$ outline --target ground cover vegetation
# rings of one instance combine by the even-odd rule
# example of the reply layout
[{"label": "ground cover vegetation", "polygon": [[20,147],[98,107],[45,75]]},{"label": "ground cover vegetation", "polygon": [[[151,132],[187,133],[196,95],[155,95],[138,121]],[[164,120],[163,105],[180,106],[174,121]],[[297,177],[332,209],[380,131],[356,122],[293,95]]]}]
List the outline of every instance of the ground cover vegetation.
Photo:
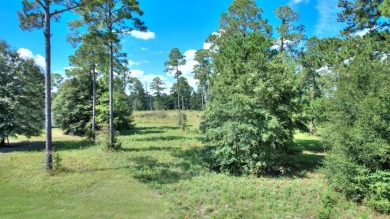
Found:
[{"label": "ground cover vegetation", "polygon": [[368,208],[347,200],[342,194],[334,191],[327,186],[327,181],[321,169],[324,153],[319,137],[315,137],[302,133],[296,134],[296,153],[290,155],[289,174],[270,177],[258,177],[247,175],[238,177],[211,171],[203,159],[204,148],[202,142],[198,140],[200,133],[198,129],[203,112],[187,111],[187,129],[183,132],[177,125],[177,111],[141,111],[134,113],[135,129],[123,131],[118,136],[118,141],[122,142],[122,149],[115,152],[106,152],[88,140],[77,136],[64,135],[60,129],[53,129],[53,138],[54,154],[53,171],[46,173],[43,168],[42,151],[44,144],[44,134],[29,140],[23,136],[11,139],[11,147],[2,148],[0,155],[1,190],[0,218],[63,217],[163,218],[227,218],[276,218],[300,217],[305,218],[387,218]]},{"label": "ground cover vegetation", "polygon": [[[305,38],[304,26],[299,23],[299,14],[288,6],[280,6],[275,12],[281,26],[272,27],[263,16],[263,10],[252,0],[235,0],[221,17],[219,28],[206,39],[211,48],[197,51],[195,57],[194,77],[199,80],[198,89],[191,88],[178,68],[186,62],[186,58],[177,47],[172,49],[165,63],[160,64],[177,79],[168,94],[162,93],[166,85],[157,76],[149,86],[132,76],[126,62],[126,54],[122,52],[121,35],[133,30],[145,31],[146,27],[140,19],[143,13],[136,1],[103,0],[89,2],[79,1],[25,1],[19,14],[22,29],[45,28],[46,50],[46,69],[39,69],[32,60],[23,59],[5,42],[0,42],[0,134],[2,186],[0,190],[6,201],[0,205],[4,217],[33,217],[40,214],[40,207],[31,211],[28,199],[21,208],[15,204],[27,191],[44,203],[49,199],[56,199],[55,203],[43,207],[48,217],[79,205],[78,215],[123,217],[131,212],[145,219],[163,212],[165,217],[201,217],[240,218],[244,217],[275,218],[301,217],[336,218],[385,217],[390,211],[390,128],[389,1],[339,0],[339,21],[346,24],[339,38]],[[65,79],[50,72],[50,20],[66,10],[79,14],[79,19],[69,23],[70,29],[69,42],[77,47],[75,54],[69,58],[72,68],[67,71]],[[110,206],[107,211],[83,211],[78,203],[95,196],[100,205]],[[45,142],[41,136],[24,143],[11,138],[11,147],[4,147],[8,138],[23,135],[27,137],[40,136],[43,126],[44,98],[46,102]],[[39,154],[44,141],[45,145],[47,175],[40,171]],[[152,214],[141,202],[123,211],[119,209],[129,203],[135,203],[138,198],[146,202],[152,200]],[[55,140],[52,146],[51,109],[52,99],[54,120],[65,135],[54,128]],[[106,194],[118,201],[117,206],[107,204]],[[79,194],[79,199],[70,201],[69,190]],[[42,192],[47,183],[55,193]],[[101,178],[106,174],[113,176],[111,180]],[[59,89],[51,90],[51,84]],[[53,155],[53,146],[58,153]],[[19,192],[11,196],[11,191]],[[109,186],[118,183],[122,186]]]}]

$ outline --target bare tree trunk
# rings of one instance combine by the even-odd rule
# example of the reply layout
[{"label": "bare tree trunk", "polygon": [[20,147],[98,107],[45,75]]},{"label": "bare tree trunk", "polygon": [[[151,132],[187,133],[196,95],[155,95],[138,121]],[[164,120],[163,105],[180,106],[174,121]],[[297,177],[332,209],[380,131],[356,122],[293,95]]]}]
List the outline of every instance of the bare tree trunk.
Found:
[{"label": "bare tree trunk", "polygon": [[45,153],[45,157],[46,171],[52,170],[52,141],[51,118],[51,28],[50,30],[51,25],[50,21],[51,17],[50,12],[50,8],[51,0],[45,0],[45,8],[44,6],[45,14],[45,29],[44,33],[45,39],[45,50],[46,56],[45,60],[46,64],[45,81],[45,114],[46,118],[45,120],[46,136]]}]

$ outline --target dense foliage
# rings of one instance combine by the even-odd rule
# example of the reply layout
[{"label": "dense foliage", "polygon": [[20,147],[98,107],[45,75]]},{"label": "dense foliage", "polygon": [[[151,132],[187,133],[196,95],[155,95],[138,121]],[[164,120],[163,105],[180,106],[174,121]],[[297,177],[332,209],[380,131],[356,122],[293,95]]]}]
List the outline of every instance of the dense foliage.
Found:
[{"label": "dense foliage", "polygon": [[24,135],[28,137],[37,136],[41,134],[44,123],[44,76],[40,68],[36,65],[32,59],[22,59],[16,51],[12,50],[6,42],[0,40],[0,145],[4,145],[7,138],[18,135]]},{"label": "dense foliage", "polygon": [[85,75],[80,75],[82,76],[72,78],[67,80],[61,84],[56,97],[53,102],[53,108],[54,118],[58,126],[63,130],[65,134],[68,134],[80,136],[85,136],[90,134],[91,129],[92,107],[92,85],[91,81],[89,77]]},{"label": "dense foliage", "polygon": [[[227,30],[215,42],[218,46],[218,51],[213,55],[214,71],[211,90],[213,95],[210,105],[205,114],[205,118],[202,127],[205,136],[203,140],[206,145],[213,146],[211,158],[211,166],[220,171],[236,174],[249,173],[258,175],[278,171],[283,171],[283,158],[293,137],[293,131],[295,126],[292,116],[295,109],[294,99],[297,93],[294,87],[294,67],[283,53],[277,54],[271,49],[272,41],[268,34],[269,28],[265,21],[261,19],[261,9],[257,8],[254,1],[235,1],[229,8],[229,14],[222,15],[220,29]],[[246,18],[237,22],[236,17]],[[257,29],[262,25],[264,29]]]}]

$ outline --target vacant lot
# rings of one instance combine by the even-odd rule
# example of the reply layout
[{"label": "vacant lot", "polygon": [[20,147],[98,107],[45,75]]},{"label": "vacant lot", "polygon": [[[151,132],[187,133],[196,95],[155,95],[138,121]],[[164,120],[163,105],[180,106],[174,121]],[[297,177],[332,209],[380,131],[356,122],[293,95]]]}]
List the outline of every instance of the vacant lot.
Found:
[{"label": "vacant lot", "polygon": [[198,140],[200,136],[198,128],[201,118],[201,112],[186,112],[189,126],[184,131],[176,127],[175,122],[176,112],[135,112],[136,129],[121,133],[119,139],[122,143],[123,150],[116,152],[103,152],[100,148],[78,137],[64,136],[58,128],[53,131],[55,151],[55,171],[50,174],[44,173],[44,136],[28,140],[21,138],[11,140],[11,146],[0,150],[0,218],[183,218],[187,216],[191,218],[369,218],[385,217],[345,200],[342,196],[329,190],[321,171],[321,162],[325,154],[319,143],[319,139],[300,134],[296,135],[296,145],[289,159],[291,163],[285,175],[259,178],[249,176],[237,177],[211,172],[202,161],[202,143]]}]

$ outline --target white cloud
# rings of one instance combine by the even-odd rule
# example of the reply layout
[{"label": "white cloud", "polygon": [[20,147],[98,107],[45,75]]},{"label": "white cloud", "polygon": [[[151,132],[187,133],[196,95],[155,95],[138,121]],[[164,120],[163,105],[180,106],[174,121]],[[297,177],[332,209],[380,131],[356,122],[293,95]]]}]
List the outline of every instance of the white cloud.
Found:
[{"label": "white cloud", "polygon": [[316,35],[321,37],[336,36],[342,28],[342,24],[337,22],[337,13],[341,12],[340,11],[338,7],[338,0],[319,0],[316,6],[316,8],[319,14],[319,18],[317,23],[315,26],[315,33]]},{"label": "white cloud", "polygon": [[310,0],[290,0],[289,5],[292,6],[299,4],[303,2],[306,4],[309,3]]},{"label": "white cloud", "polygon": [[148,49],[149,48],[142,47],[138,48],[142,51],[147,51]]},{"label": "white cloud", "polygon": [[212,44],[213,43],[209,43],[205,42],[203,45],[203,49],[206,49],[207,50],[211,48]]},{"label": "white cloud", "polygon": [[128,60],[128,64],[130,67],[132,66],[136,66],[146,63],[144,64],[150,63],[146,60],[140,61],[136,62],[138,61]]},{"label": "white cloud", "polygon": [[138,78],[139,79],[143,77],[144,75],[144,71],[140,70],[131,70],[131,76],[134,77]]},{"label": "white cloud", "polygon": [[47,68],[46,67],[45,61],[45,57],[44,57],[41,55],[40,54],[34,55],[32,51],[28,49],[22,48],[21,48],[17,51],[20,56],[25,59],[33,59],[37,65],[43,69]]},{"label": "white cloud", "polygon": [[130,32],[130,35],[138,39],[147,40],[156,38],[155,37],[155,33],[150,31],[142,32],[143,31],[134,30]]}]

